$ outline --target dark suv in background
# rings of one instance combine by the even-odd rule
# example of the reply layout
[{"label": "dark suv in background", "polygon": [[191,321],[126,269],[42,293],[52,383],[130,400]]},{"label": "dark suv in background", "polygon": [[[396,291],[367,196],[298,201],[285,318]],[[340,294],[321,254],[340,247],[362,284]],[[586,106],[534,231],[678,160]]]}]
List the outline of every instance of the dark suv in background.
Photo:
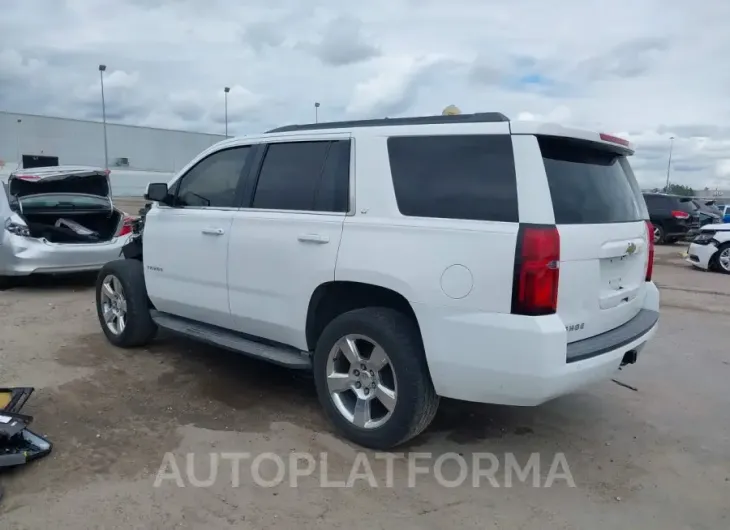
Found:
[{"label": "dark suv in background", "polygon": [[700,226],[700,217],[699,212],[691,197],[686,197],[657,193],[644,193],[644,197],[654,229],[654,238],[655,244],[671,243],[687,237]]}]

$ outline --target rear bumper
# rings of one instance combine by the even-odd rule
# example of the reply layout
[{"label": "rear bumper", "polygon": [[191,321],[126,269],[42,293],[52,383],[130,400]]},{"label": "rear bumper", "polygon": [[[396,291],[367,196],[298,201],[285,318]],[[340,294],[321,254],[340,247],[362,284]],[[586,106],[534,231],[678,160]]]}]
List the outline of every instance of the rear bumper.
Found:
[{"label": "rear bumper", "polygon": [[633,320],[617,329],[587,340],[568,344],[565,325],[557,315],[541,317],[527,317],[506,314],[448,313],[443,308],[435,309],[414,303],[414,308],[422,331],[429,369],[437,392],[440,396],[469,401],[510,405],[533,406],[572,392],[592,383],[610,378],[618,369],[625,354],[631,351],[640,352],[656,332],[658,324],[659,293],[654,283],[648,283],[642,312]]},{"label": "rear bumper", "polygon": [[0,234],[0,276],[26,276],[32,274],[48,274],[82,272],[98,270],[106,263],[119,257],[123,246],[128,241],[129,236],[120,237],[104,243],[90,244],[57,244],[49,243],[44,240],[20,237],[3,230]]},{"label": "rear bumper", "polygon": [[671,219],[673,220],[664,220],[664,222],[659,223],[663,227],[665,234],[665,238],[678,239],[684,239],[688,237],[693,233],[699,231],[699,222]]}]

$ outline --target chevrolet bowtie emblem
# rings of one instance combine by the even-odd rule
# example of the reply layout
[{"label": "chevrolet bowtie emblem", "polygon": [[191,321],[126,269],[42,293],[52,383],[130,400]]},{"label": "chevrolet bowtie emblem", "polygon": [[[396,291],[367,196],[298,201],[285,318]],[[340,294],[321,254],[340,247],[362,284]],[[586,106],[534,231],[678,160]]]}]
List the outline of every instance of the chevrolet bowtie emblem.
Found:
[{"label": "chevrolet bowtie emblem", "polygon": [[629,243],[627,247],[626,252],[628,255],[632,255],[636,250],[636,246],[635,243],[631,242],[632,243]]}]

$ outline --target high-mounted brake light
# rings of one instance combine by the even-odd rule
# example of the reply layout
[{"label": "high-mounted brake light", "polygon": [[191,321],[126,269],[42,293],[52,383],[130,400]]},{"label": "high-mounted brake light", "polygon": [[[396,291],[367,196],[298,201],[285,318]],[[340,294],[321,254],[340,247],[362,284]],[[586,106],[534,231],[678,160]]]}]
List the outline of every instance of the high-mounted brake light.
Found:
[{"label": "high-mounted brake light", "polygon": [[628,140],[618,137],[604,133],[600,133],[600,139],[604,141],[618,144],[629,148],[630,143]]},{"label": "high-mounted brake light", "polygon": [[515,259],[513,286],[512,313],[532,316],[554,314],[557,310],[560,256],[560,241],[558,229],[554,226],[536,226],[522,225],[519,230]]},{"label": "high-mounted brake light", "polygon": [[682,211],[674,210],[671,213],[674,218],[679,219],[688,219],[690,218],[690,214],[686,212]]},{"label": "high-mounted brake light", "polygon": [[654,236],[654,227],[650,221],[646,221],[647,236],[648,250],[648,256],[646,268],[645,281],[651,281],[652,276],[653,272],[653,265],[655,249]]},{"label": "high-mounted brake light", "polygon": [[132,228],[135,218],[130,216],[125,216],[121,225],[115,237],[119,237],[130,234],[132,232]]},{"label": "high-mounted brake light", "polygon": [[17,178],[18,180],[31,181],[35,181],[40,180],[41,177],[37,175],[18,175],[14,178]]}]

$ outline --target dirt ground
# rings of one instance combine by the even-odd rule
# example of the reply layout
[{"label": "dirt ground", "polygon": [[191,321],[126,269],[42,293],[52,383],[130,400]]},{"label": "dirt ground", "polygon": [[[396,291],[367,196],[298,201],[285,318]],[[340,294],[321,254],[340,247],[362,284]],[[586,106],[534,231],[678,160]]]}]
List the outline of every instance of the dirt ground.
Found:
[{"label": "dirt ground", "polygon": [[[433,473],[419,476],[414,488],[407,485],[405,458],[394,462],[395,484],[372,487],[363,479],[348,488],[320,487],[321,472],[300,479],[296,488],[287,480],[269,489],[256,484],[246,465],[235,488],[229,463],[210,487],[196,487],[186,477],[185,456],[192,453],[203,480],[210,452],[275,453],[286,461],[291,452],[327,453],[329,480],[346,479],[360,450],[335,436],[321,414],[310,379],[300,374],[185,340],[162,336],[150,348],[130,352],[107,344],[96,319],[92,278],[32,280],[17,288],[0,293],[0,384],[36,386],[37,390],[23,411],[36,417],[32,427],[55,443],[51,456],[0,477],[7,494],[0,504],[0,529],[124,529],[135,528],[256,529],[273,528],[462,529],[672,529],[717,530],[730,528],[730,331],[730,277],[692,270],[680,260],[680,246],[659,248],[654,276],[662,287],[663,309],[658,337],[643,351],[637,364],[617,373],[617,379],[638,389],[632,390],[608,381],[536,408],[501,407],[443,401],[434,425],[401,452],[458,453],[468,459],[475,453],[489,452],[501,458],[509,452],[522,464],[535,452],[540,453],[542,480],[555,453],[563,453],[576,487],[557,479],[552,487],[534,487],[531,480],[506,485],[499,472],[497,486],[485,481],[476,489],[470,480],[452,489],[439,484]],[[183,472],[183,488],[169,480],[155,488],[155,478],[169,451]],[[451,480],[460,470],[446,466],[444,472]],[[277,469],[261,472],[270,480]],[[373,465],[380,478],[385,469]]]}]

